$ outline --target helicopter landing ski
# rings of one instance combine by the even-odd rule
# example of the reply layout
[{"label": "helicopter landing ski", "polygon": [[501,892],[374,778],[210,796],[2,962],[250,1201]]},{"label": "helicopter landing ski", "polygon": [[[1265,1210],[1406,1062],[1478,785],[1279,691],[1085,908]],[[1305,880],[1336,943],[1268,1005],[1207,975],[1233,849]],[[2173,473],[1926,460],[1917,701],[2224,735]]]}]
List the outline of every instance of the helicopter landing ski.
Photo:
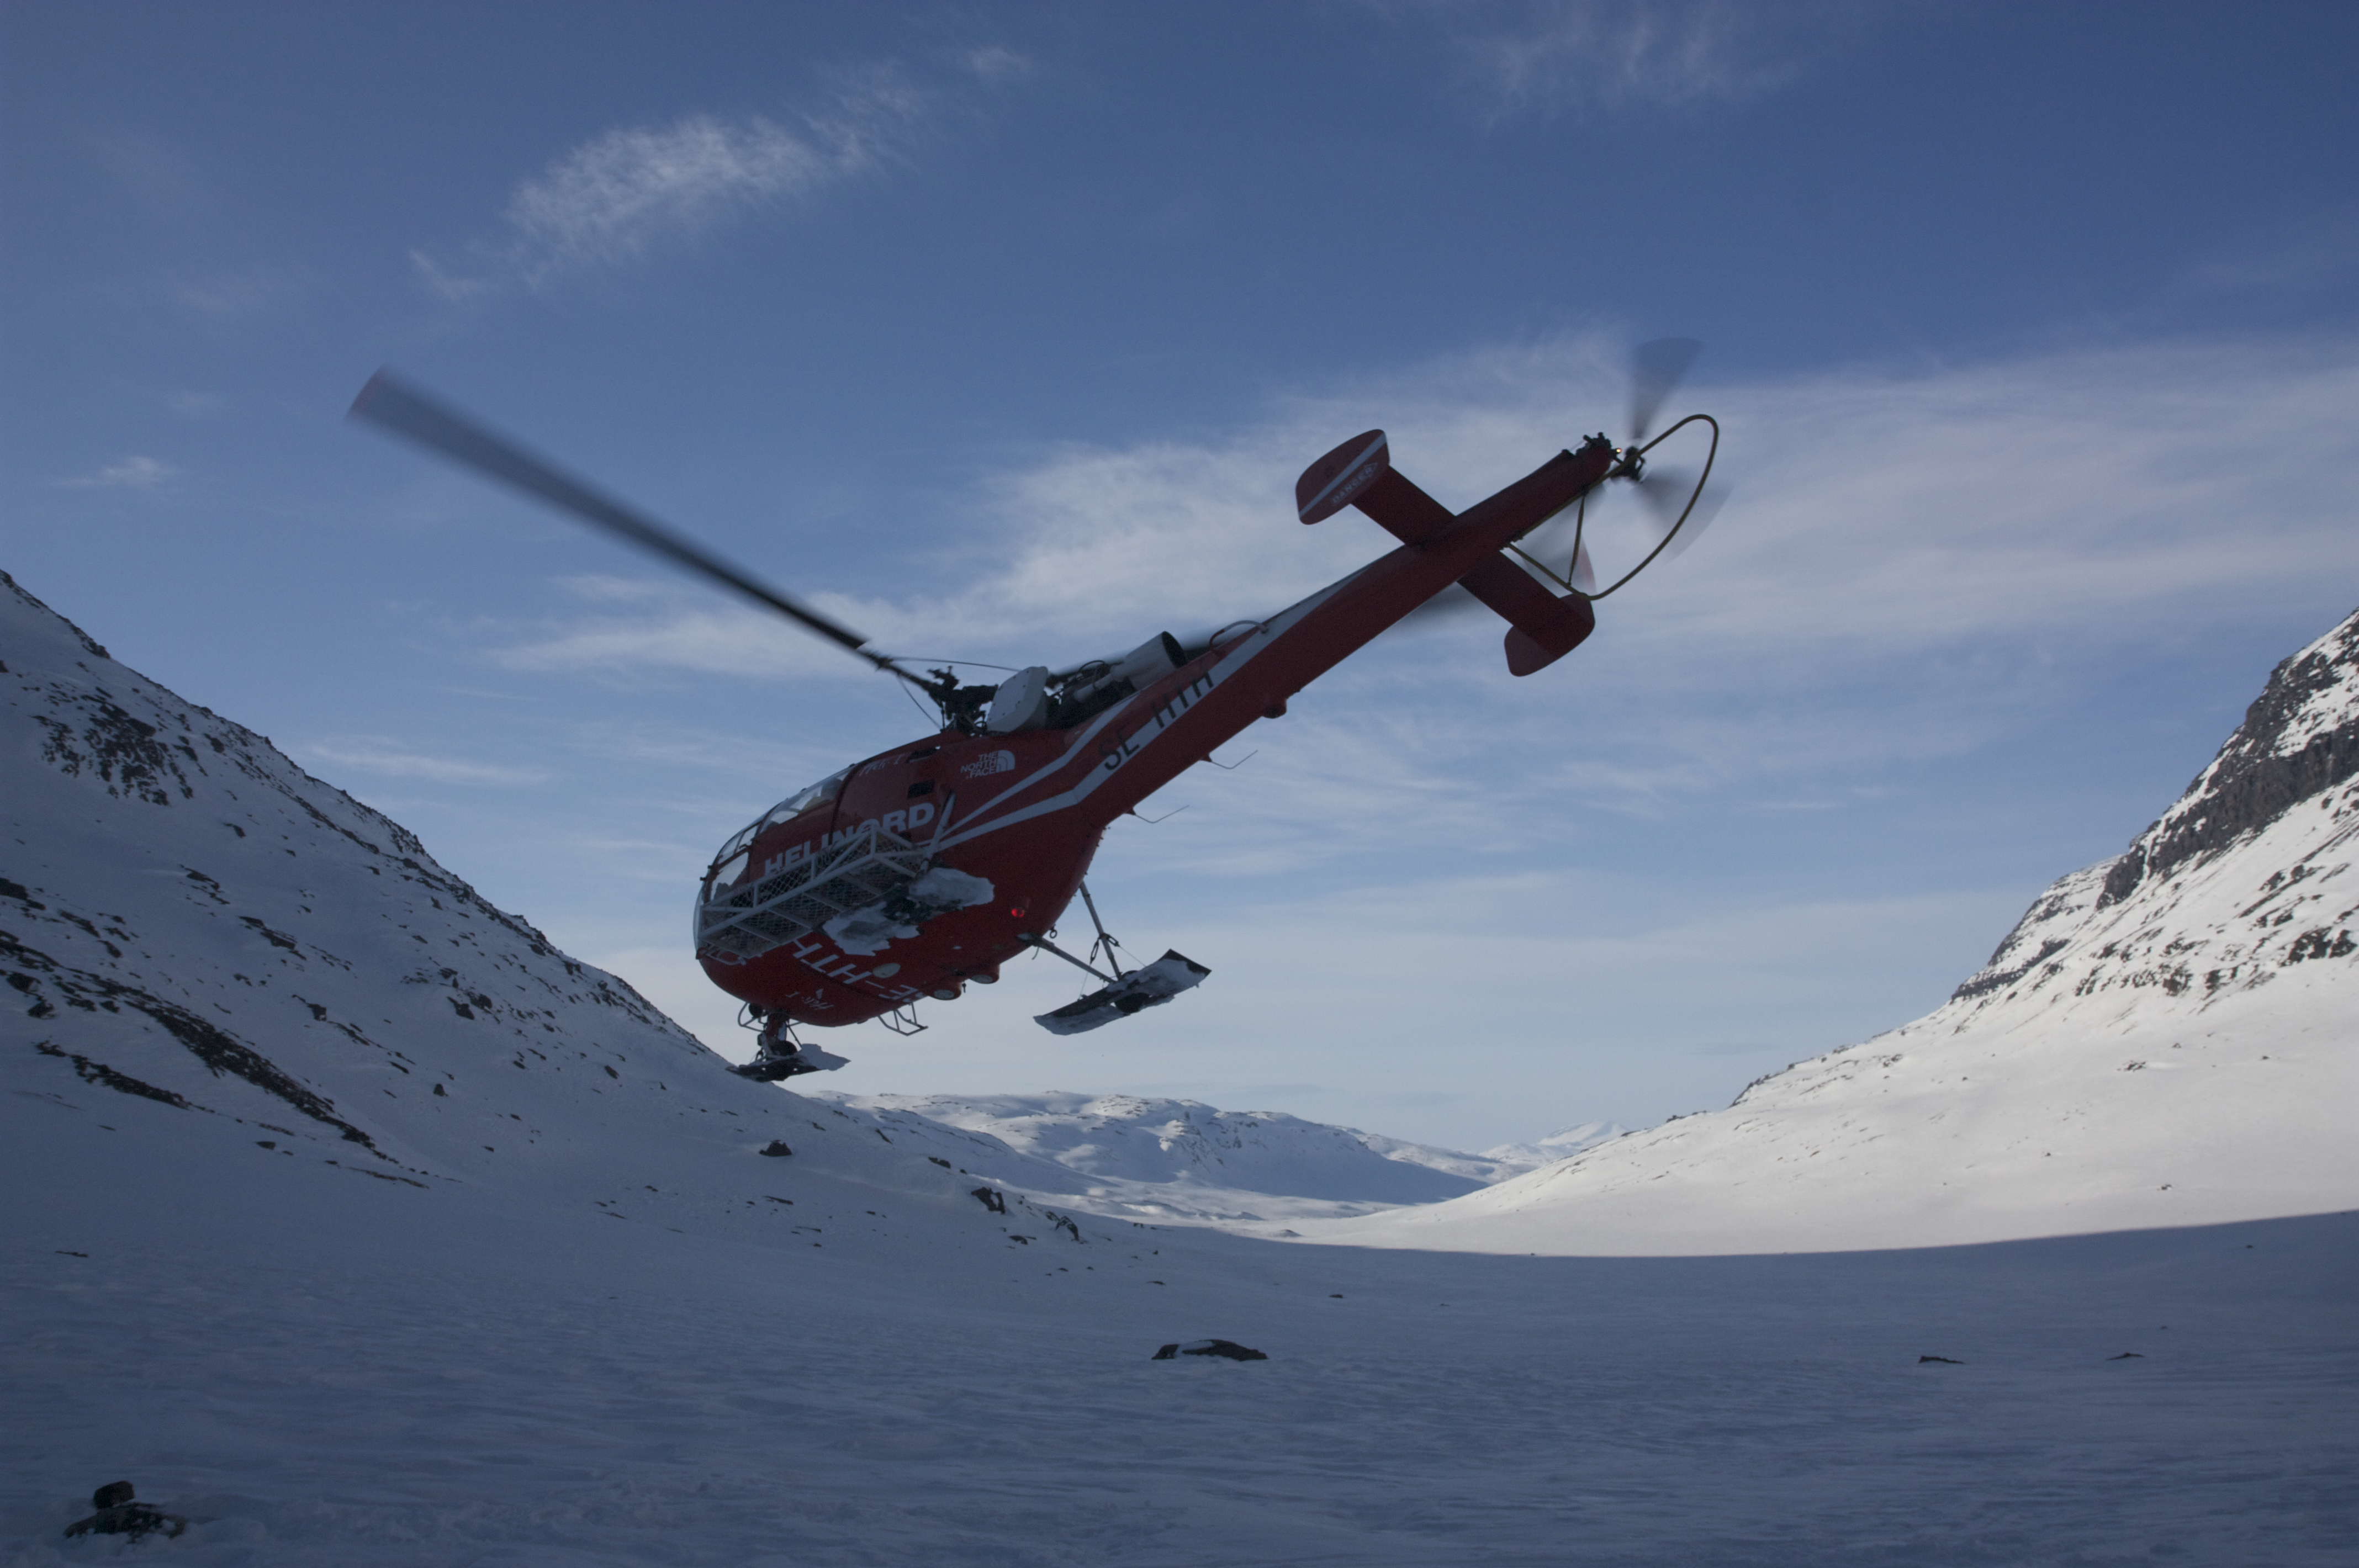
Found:
[{"label": "helicopter landing ski", "polygon": [[[1299,521],[1314,524],[1351,506],[1398,540],[1391,551],[1267,619],[1236,621],[1191,643],[1160,632],[1124,655],[1060,669],[1031,665],[994,685],[962,684],[953,667],[915,673],[853,631],[762,583],[658,523],[381,372],[356,400],[352,416],[383,426],[786,615],[930,697],[941,719],[936,731],[853,763],[784,799],[723,844],[696,886],[690,935],[708,979],[743,1002],[764,1040],[748,1075],[775,1079],[842,1063],[796,1040],[797,1027],[832,1028],[874,1020],[911,1033],[919,1002],[957,1000],[971,986],[995,984],[1006,959],[1049,944],[1111,824],[1256,722],[1279,719],[1304,687],[1456,583],[1506,623],[1503,650],[1510,674],[1526,677],[1566,656],[1596,630],[1596,604],[1662,554],[1703,495],[1711,459],[1653,551],[1604,591],[1587,591],[1581,526],[1563,576],[1541,565],[1517,543],[1613,480],[1633,481],[1648,501],[1666,507],[1667,476],[1646,473],[1647,453],[1680,427],[1711,418],[1698,414],[1649,440],[1647,429],[1669,386],[1643,354],[1628,442],[1593,435],[1464,511],[1452,513],[1394,468],[1386,433],[1372,429],[1343,442],[1304,470],[1295,490]],[[1102,989],[1037,1020],[1054,1033],[1080,1033],[1169,1001],[1209,975],[1207,967],[1169,951],[1150,965],[1106,977]]]},{"label": "helicopter landing ski", "polygon": [[1067,1005],[1036,1017],[1035,1022],[1054,1034],[1068,1035],[1090,1031],[1172,1000],[1182,991],[1197,986],[1210,974],[1210,969],[1172,950],[1167,950],[1163,957]]}]

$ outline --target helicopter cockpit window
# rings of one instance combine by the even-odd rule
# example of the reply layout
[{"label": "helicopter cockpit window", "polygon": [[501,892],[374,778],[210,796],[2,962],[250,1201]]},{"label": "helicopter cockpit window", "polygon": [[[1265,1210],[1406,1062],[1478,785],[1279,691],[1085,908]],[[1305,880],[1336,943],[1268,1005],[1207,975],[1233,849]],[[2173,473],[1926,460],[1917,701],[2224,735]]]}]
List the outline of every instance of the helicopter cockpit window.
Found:
[{"label": "helicopter cockpit window", "polygon": [[785,822],[817,806],[832,803],[853,769],[848,766],[799,791],[781,802],[764,816],[759,826],[765,827]]},{"label": "helicopter cockpit window", "polygon": [[832,803],[853,768],[847,767],[790,795],[764,816],[732,838],[720,852],[717,860],[725,862],[748,847],[766,828],[789,820],[815,807]]}]

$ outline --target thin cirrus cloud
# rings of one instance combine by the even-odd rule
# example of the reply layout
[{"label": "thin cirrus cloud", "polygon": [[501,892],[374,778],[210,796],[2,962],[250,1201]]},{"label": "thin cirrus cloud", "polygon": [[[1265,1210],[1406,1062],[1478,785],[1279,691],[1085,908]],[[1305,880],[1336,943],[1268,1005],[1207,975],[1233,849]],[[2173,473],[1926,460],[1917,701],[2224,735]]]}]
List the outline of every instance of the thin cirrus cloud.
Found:
[{"label": "thin cirrus cloud", "polygon": [[170,464],[148,456],[131,455],[103,466],[90,473],[55,481],[58,487],[71,489],[117,489],[143,491],[156,490],[179,475],[181,470]]},{"label": "thin cirrus cloud", "polygon": [[[1777,810],[1894,763],[1964,754],[2075,698],[2071,670],[2138,656],[2158,639],[2341,615],[2359,559],[2341,482],[2359,450],[2338,412],[2359,399],[2359,353],[2312,347],[2196,345],[2054,354],[1909,376],[1873,371],[1697,386],[1680,403],[1720,415],[1734,498],[1701,543],[1607,603],[1577,673],[1582,745],[1559,734],[1570,696],[1505,678],[1496,624],[1484,614],[1400,630],[1329,676],[1289,724],[1288,748],[1254,764],[1261,787],[1224,807],[1222,844],[1186,847],[1197,859],[1301,861],[1305,822],[1391,818],[1356,781],[1424,802],[1451,844],[1481,849],[1490,829],[1456,810],[1468,756],[1516,757],[1514,796],[1559,798],[1641,817],[1714,794],[1739,809]],[[1390,542],[1351,512],[1311,529],[1294,522],[1288,491],[1300,464],[1357,428],[1388,427],[1395,462],[1449,506],[1464,507],[1610,417],[1624,395],[1614,345],[1584,341],[1469,355],[1330,395],[1297,400],[1222,442],[1061,449],[982,483],[1004,542],[995,568],[944,557],[948,589],[886,600],[829,599],[827,608],[892,651],[1051,665],[1271,611],[1379,555]],[[843,687],[875,677],[817,640],[684,583],[576,583],[582,604],[485,654],[508,667],[657,680],[672,672]],[[1159,807],[1234,795],[1208,774]]]},{"label": "thin cirrus cloud", "polygon": [[1831,18],[1850,14],[1846,6],[1733,5],[1723,0],[1510,0],[1505,4],[1433,6],[1430,14],[1449,34],[1467,83],[1497,113],[1553,114],[1595,109],[1678,107],[1710,102],[1742,102],[1776,91],[1800,74],[1810,42]]},{"label": "thin cirrus cloud", "polygon": [[[472,275],[419,249],[410,253],[414,269],[428,290],[454,302],[473,299],[515,280],[535,287],[564,275],[635,261],[665,247],[692,243],[735,222],[803,200],[834,185],[880,174],[907,158],[944,97],[888,65],[844,74],[824,103],[791,116],[690,114],[665,125],[610,128],[574,147],[516,187],[503,212],[505,237],[479,247],[485,264]],[[962,74],[988,85],[1027,74],[1029,63],[1014,50],[995,47],[971,50],[958,61]]]},{"label": "thin cirrus cloud", "polygon": [[[1680,404],[1717,412],[1727,432],[1715,477],[1734,497],[1701,542],[1614,602],[1620,635],[1647,652],[1651,684],[1730,665],[1808,684],[1868,661],[2034,635],[2116,646],[2163,619],[2191,624],[2241,615],[2359,568],[2359,537],[2347,527],[2339,476],[2359,459],[2359,440],[2334,412],[2359,399],[2359,356],[2244,344],[2055,353],[1912,376],[1873,371],[1695,387]],[[1388,542],[1348,514],[1315,529],[1294,524],[1288,494],[1299,466],[1352,431],[1380,424],[1391,430],[1393,460],[1449,506],[1466,506],[1611,417],[1625,395],[1613,346],[1584,340],[1465,355],[1337,394],[1298,399],[1223,441],[1067,448],[976,483],[998,525],[994,567],[943,561],[950,590],[888,600],[820,595],[826,609],[892,648],[1023,664],[1122,651],[1159,628],[1184,633],[1277,609],[1377,556]],[[859,667],[783,626],[691,589],[601,582],[589,614],[527,637],[498,656],[514,668],[650,665],[764,677]],[[1629,520],[1606,501],[1598,564]]]},{"label": "thin cirrus cloud", "polygon": [[315,743],[302,748],[303,759],[313,765],[349,770],[379,777],[410,779],[437,784],[462,785],[521,785],[543,783],[549,776],[544,770],[477,762],[419,752],[385,737],[362,737]]}]

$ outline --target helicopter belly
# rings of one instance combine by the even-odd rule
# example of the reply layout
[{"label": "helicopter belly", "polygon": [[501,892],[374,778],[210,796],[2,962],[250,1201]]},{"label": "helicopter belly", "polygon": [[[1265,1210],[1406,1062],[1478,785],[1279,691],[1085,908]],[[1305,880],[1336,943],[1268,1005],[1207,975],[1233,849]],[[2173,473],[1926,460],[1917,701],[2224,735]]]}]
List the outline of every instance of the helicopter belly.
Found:
[{"label": "helicopter belly", "polygon": [[884,899],[748,958],[706,948],[698,955],[709,978],[720,988],[757,1008],[777,1011],[798,1023],[827,1027],[866,1022],[926,1000],[955,1000],[969,983],[994,983],[1002,962],[1025,951],[1017,934],[1053,925],[1073,897],[1096,847],[1098,834],[1060,822],[1042,822],[942,856],[922,879],[952,881],[974,901],[948,908],[918,906],[914,918],[897,919]]}]

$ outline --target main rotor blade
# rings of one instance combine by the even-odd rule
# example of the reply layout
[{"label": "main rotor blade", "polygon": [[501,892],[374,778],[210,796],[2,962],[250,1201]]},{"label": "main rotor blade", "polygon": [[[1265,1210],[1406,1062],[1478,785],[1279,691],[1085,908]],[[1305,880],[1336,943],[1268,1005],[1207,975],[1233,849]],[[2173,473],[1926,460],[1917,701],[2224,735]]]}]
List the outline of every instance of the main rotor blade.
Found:
[{"label": "main rotor blade", "polygon": [[1633,351],[1632,395],[1629,440],[1632,445],[1643,445],[1662,406],[1704,346],[1699,341],[1685,339],[1663,339],[1642,343]]},{"label": "main rotor blade", "polygon": [[580,519],[664,557],[786,616],[881,668],[903,675],[886,657],[864,651],[866,637],[769,588],[703,549],[701,546],[589,486],[381,371],[365,385],[351,407],[347,417],[376,424],[426,446],[454,461],[534,495]]}]

